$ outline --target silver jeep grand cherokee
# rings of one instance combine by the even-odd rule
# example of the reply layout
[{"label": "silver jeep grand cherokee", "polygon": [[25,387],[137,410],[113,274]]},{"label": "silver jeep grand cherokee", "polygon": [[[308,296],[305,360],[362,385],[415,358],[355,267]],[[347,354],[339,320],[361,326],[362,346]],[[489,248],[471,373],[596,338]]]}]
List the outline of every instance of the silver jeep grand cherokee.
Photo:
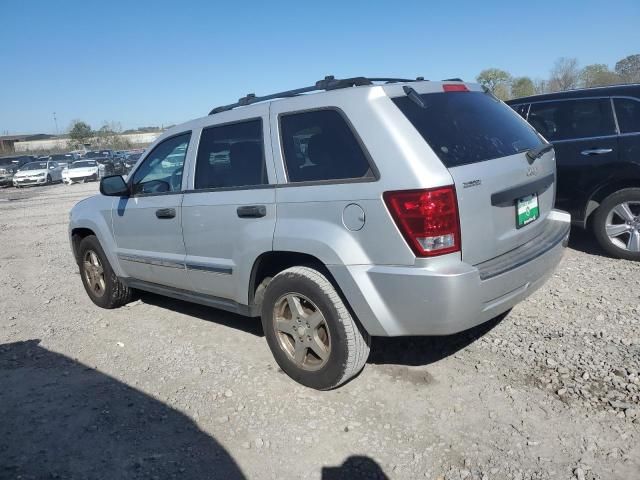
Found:
[{"label": "silver jeep grand cherokee", "polygon": [[100,195],[79,202],[71,212],[69,234],[85,288],[93,302],[104,309],[122,306],[137,288],[262,319],[264,334],[278,364],[293,379],[315,389],[330,389],[347,381],[362,369],[368,357],[371,336],[444,335],[468,329],[507,311],[541,285],[559,263],[568,239],[570,215],[553,209],[555,190],[555,158],[550,146],[514,111],[478,86],[457,80],[441,81],[354,78],[343,80],[327,77],[311,87],[260,97],[251,94],[231,105],[215,108],[209,115],[175,127],[164,133],[138,162],[126,180],[116,175],[102,179]]}]

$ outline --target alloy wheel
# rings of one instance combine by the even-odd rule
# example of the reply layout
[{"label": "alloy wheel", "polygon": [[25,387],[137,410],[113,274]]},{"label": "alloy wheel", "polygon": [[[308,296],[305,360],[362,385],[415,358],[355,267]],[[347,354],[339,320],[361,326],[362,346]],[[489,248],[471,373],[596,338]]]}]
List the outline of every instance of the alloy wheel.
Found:
[{"label": "alloy wheel", "polygon": [[605,232],[612,244],[619,248],[632,252],[640,252],[640,201],[628,201],[617,205],[608,213],[605,222]]},{"label": "alloy wheel", "polygon": [[106,284],[104,274],[104,269],[98,255],[92,250],[87,250],[84,256],[83,267],[85,279],[90,290],[97,297],[101,297],[105,294],[106,288]]},{"label": "alloy wheel", "polygon": [[331,352],[331,340],[328,326],[325,317],[317,306],[306,297],[298,293],[288,293],[279,298],[275,303],[273,319],[276,333],[280,347],[299,368],[310,371],[320,370],[327,362]]}]

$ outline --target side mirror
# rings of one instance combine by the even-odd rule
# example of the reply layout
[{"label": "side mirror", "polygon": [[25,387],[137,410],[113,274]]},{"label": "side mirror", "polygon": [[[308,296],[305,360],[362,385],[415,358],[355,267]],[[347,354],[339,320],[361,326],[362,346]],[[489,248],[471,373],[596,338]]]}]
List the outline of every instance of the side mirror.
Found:
[{"label": "side mirror", "polygon": [[128,186],[122,176],[118,175],[103,177],[100,182],[100,194],[107,196],[128,196],[130,192]]}]

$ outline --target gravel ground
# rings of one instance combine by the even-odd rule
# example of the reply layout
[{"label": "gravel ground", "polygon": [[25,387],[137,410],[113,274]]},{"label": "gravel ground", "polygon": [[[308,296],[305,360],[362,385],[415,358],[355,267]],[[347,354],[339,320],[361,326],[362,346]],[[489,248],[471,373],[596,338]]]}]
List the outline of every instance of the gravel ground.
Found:
[{"label": "gravel ground", "polygon": [[67,213],[74,203],[97,190],[97,184],[0,190],[0,478],[196,478],[271,478],[592,479],[640,479],[640,265],[603,256],[587,235],[576,232],[561,266],[548,283],[504,318],[452,337],[374,339],[371,358],[363,373],[345,386],[332,392],[318,392],[299,386],[279,371],[268,349],[258,321],[147,294],[124,308],[110,311],[97,309],[85,294],[66,239]]}]

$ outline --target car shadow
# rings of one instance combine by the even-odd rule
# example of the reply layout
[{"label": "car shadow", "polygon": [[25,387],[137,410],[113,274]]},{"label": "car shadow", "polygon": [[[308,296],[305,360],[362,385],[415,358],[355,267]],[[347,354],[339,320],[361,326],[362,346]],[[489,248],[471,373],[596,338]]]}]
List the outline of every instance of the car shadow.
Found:
[{"label": "car shadow", "polygon": [[388,480],[389,478],[385,473],[378,463],[369,457],[365,456],[350,456],[342,465],[334,467],[322,467],[321,480],[347,480],[356,479],[379,480]]},{"label": "car shadow", "polygon": [[574,250],[582,252],[591,255],[599,256],[607,258],[611,258],[600,246],[590,228],[586,230],[578,227],[572,227],[569,240],[569,247]]},{"label": "car shadow", "polygon": [[505,313],[471,329],[453,335],[439,336],[373,337],[370,356],[368,360],[369,364],[416,366],[423,366],[431,364],[450,356],[461,350],[483,336],[498,325],[510,312]]},{"label": "car shadow", "polygon": [[241,479],[245,477],[235,461],[216,440],[204,432],[187,416],[144,393],[72,359],[41,347],[39,339],[0,345],[0,478],[78,478],[89,479],[166,478],[202,479],[207,478]]},{"label": "car shadow", "polygon": [[140,300],[144,303],[152,305],[186,315],[192,316],[207,321],[212,322],[261,337],[264,336],[261,322],[259,317],[253,318],[240,315],[228,312],[222,310],[164,296],[152,293],[141,291],[139,295]]}]

